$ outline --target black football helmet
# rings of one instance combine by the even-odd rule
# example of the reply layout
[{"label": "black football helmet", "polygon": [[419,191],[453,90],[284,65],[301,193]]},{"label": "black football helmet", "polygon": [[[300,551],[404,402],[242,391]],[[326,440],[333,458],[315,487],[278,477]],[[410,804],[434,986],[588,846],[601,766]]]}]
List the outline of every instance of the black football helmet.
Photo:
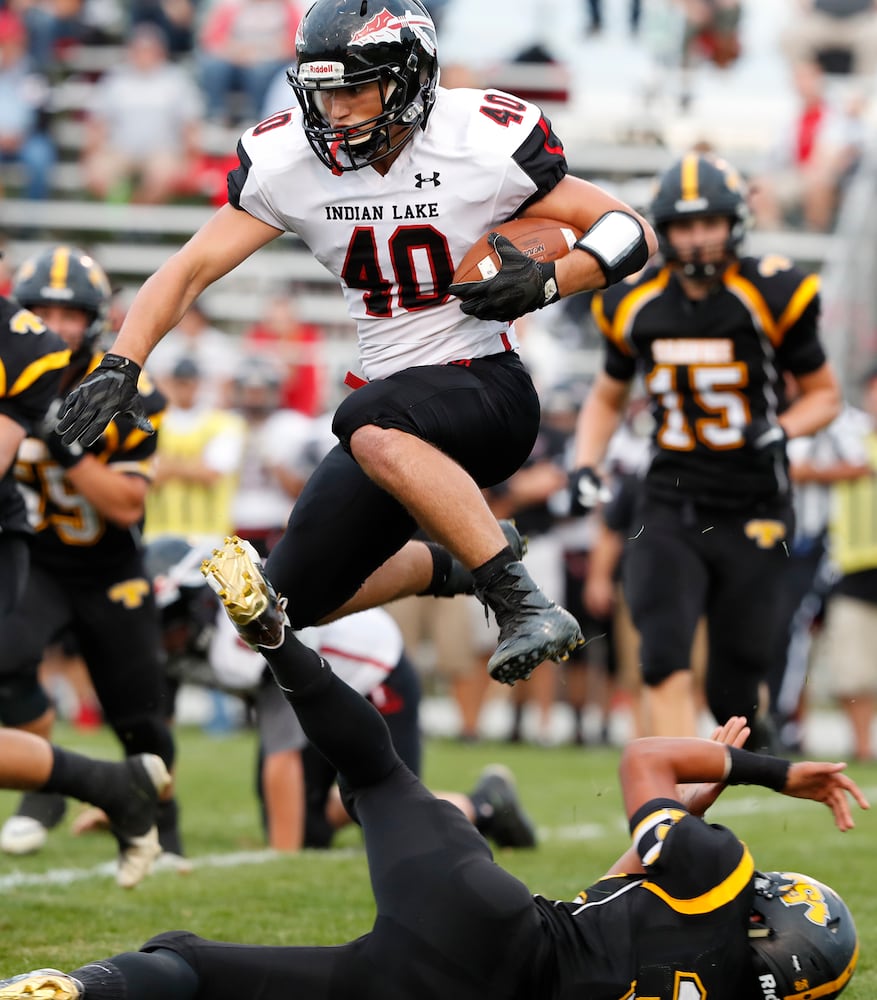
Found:
[{"label": "black football helmet", "polygon": [[[730,233],[725,248],[727,259],[736,257],[749,223],[749,214],[744,183],[737,171],[722,159],[708,154],[690,153],[672,166],[659,178],[658,187],[650,208],[650,215],[658,237],[660,251],[666,261],[677,261],[679,256],[667,237],[668,223],[698,216],[726,216],[730,221]],[[683,273],[693,278],[711,278],[720,273],[724,265],[704,264],[696,260],[683,264]]]},{"label": "black football helmet", "polygon": [[755,897],[750,918],[749,937],[756,980],[751,1000],[787,1000],[791,998],[829,1000],[839,995],[850,981],[857,963],[859,951],[857,931],[849,909],[834,890],[808,876],[792,872],[757,872],[754,881]]},{"label": "black football helmet", "polygon": [[[296,41],[297,65],[286,74],[304,113],[303,127],[308,140],[320,161],[335,172],[359,169],[387,157],[406,143],[417,126],[424,126],[434,101],[438,77],[435,25],[420,0],[316,0],[299,24]],[[322,94],[328,90],[373,83],[380,85],[382,109],[379,114],[352,127],[332,127],[323,111]]]},{"label": "black football helmet", "polygon": [[95,259],[81,249],[68,245],[56,245],[24,261],[18,269],[13,279],[12,296],[19,304],[30,309],[41,306],[61,305],[83,310],[90,318],[82,343],[74,353],[91,355],[98,339],[107,329],[108,312],[112,293],[107,275]]}]

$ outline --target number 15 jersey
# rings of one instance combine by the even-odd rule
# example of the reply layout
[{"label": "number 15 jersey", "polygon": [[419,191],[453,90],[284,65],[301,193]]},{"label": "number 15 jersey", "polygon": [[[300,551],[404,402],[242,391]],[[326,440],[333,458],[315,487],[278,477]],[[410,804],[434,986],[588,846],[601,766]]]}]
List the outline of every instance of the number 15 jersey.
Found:
[{"label": "number 15 jersey", "polygon": [[316,158],[305,137],[298,108],[278,113],[247,131],[238,144],[239,166],[228,175],[229,202],[277,229],[297,233],[318,260],[340,280],[351,317],[356,322],[362,370],[370,380],[410,367],[491,355],[518,347],[510,324],[467,317],[447,290],[457,265],[477,239],[553,189],[568,170],[562,146],[539,109],[503,92],[439,89],[425,130],[417,128],[384,177],[371,167],[335,174]]}]

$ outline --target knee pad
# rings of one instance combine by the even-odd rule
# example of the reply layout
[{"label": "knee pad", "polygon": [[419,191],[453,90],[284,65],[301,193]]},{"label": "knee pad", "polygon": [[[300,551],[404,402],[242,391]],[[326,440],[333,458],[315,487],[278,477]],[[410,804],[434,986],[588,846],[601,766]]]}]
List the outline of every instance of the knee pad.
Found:
[{"label": "knee pad", "polygon": [[124,747],[126,756],[130,756],[140,753],[152,753],[161,757],[168,769],[172,769],[175,757],[175,747],[169,724],[157,714],[146,714],[138,716],[131,716],[121,719],[108,720],[115,733]]},{"label": "knee pad", "polygon": [[51,707],[51,702],[35,676],[25,675],[0,676],[0,723],[6,726],[20,727],[36,720],[46,713]]}]

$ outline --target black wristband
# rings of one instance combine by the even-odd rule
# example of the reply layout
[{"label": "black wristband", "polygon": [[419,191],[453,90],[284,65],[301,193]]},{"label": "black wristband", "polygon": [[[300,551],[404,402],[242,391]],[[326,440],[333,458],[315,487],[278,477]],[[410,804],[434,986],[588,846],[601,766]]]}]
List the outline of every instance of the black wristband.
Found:
[{"label": "black wristband", "polygon": [[129,358],[111,353],[106,353],[103,357],[98,367],[102,369],[119,370],[130,380],[136,385],[139,379],[141,372],[141,367],[135,362]]},{"label": "black wristband", "polygon": [[751,752],[735,747],[728,747],[729,762],[728,771],[725,781],[730,785],[750,784],[770,788],[781,793],[786,786],[791,762],[782,758]]}]

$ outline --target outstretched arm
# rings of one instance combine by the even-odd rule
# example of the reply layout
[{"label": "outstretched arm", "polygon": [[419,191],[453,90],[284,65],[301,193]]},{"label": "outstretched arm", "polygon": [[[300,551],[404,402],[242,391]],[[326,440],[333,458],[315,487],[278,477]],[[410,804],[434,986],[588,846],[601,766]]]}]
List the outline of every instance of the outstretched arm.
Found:
[{"label": "outstretched arm", "polygon": [[641,806],[655,798],[676,797],[676,785],[707,781],[729,784],[754,784],[770,787],[789,796],[823,802],[832,810],[836,824],[842,832],[854,826],[850,806],[850,798],[862,808],[869,808],[869,803],[854,781],[843,773],[846,764],[808,761],[795,763],[746,751],[707,740],[687,738],[648,738],[634,741],[625,749],[620,766],[620,776],[627,817],[632,817]]}]

